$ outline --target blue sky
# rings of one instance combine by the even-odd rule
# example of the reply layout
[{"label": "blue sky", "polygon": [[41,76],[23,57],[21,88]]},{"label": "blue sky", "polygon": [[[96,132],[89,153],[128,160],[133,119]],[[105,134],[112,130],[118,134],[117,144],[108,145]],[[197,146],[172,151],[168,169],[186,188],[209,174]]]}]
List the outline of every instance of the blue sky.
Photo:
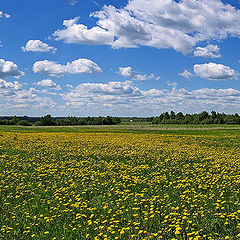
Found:
[{"label": "blue sky", "polygon": [[29,0],[9,0],[0,2],[0,115],[18,115],[41,116],[47,114],[55,116],[100,116],[110,115],[117,116],[155,116],[167,111],[190,113],[200,112],[204,110],[231,113],[240,113],[240,83],[239,79],[240,65],[239,49],[240,43],[240,6],[239,1],[197,0],[184,0],[180,1],[164,0],[98,1],[72,0],[33,1]]}]

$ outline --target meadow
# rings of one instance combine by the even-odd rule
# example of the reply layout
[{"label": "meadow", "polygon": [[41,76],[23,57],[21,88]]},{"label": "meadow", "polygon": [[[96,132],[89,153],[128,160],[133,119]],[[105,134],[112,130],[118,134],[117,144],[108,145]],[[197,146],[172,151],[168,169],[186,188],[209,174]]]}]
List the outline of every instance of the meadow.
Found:
[{"label": "meadow", "polygon": [[187,239],[191,240],[212,239],[240,239],[240,126],[220,126],[202,127],[165,126],[154,126],[146,124],[129,124],[109,127],[104,126],[90,127],[30,127],[4,126],[0,127],[0,239],[125,239],[161,239],[180,240]]}]

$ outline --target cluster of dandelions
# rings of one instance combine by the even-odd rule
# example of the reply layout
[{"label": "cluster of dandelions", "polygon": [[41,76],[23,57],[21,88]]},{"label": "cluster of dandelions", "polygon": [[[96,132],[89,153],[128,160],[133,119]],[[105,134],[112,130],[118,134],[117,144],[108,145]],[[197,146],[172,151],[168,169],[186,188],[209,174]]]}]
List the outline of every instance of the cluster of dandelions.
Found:
[{"label": "cluster of dandelions", "polygon": [[239,201],[240,193],[240,153],[239,140],[226,136],[180,136],[151,134],[105,133],[6,133],[1,133],[0,142],[0,199],[1,203],[0,220],[0,239],[7,239],[177,239],[237,239],[240,235],[240,205]]}]

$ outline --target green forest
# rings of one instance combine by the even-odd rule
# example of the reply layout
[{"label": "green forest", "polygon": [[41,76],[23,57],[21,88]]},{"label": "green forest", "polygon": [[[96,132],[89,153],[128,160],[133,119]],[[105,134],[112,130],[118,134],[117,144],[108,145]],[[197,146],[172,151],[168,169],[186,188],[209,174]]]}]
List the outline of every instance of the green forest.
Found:
[{"label": "green forest", "polygon": [[218,113],[214,111],[211,112],[211,114],[205,111],[195,114],[185,114],[185,116],[182,112],[176,113],[172,111],[170,113],[166,112],[161,114],[157,117],[152,118],[152,123],[155,124],[240,124],[240,116],[236,113],[237,114],[232,114]]},{"label": "green forest", "polygon": [[77,117],[73,116],[65,117],[53,117],[50,115],[39,117],[26,117],[28,116],[20,117],[15,116],[11,117],[0,117],[0,125],[5,125],[36,126],[63,126],[86,125],[113,125],[130,122],[134,123],[141,122],[146,122],[150,124],[197,124],[240,124],[240,118],[239,114],[232,114],[218,113],[214,111],[210,113],[204,111],[200,113],[190,114],[184,114],[181,112],[176,113],[173,111],[169,112],[162,113],[158,116],[154,117],[139,117],[113,117],[109,116],[105,117]]},{"label": "green forest", "polygon": [[13,116],[11,119],[10,117],[6,118],[3,117],[2,120],[0,117],[0,125],[14,125],[29,126],[33,125],[38,126],[63,126],[84,125],[111,125],[120,124],[121,122],[121,118],[108,116],[106,117],[93,117],[79,118],[70,116],[68,117],[59,117],[55,118],[50,115],[47,115],[40,118],[28,117],[19,117]]}]

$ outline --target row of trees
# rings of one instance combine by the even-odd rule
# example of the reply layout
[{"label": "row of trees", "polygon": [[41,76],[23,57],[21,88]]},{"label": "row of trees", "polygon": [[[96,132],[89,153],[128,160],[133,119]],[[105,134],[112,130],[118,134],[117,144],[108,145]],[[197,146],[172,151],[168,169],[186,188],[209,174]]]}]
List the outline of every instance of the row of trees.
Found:
[{"label": "row of trees", "polygon": [[53,126],[57,125],[59,126],[80,125],[112,125],[119,124],[121,123],[121,119],[122,118],[106,116],[108,117],[95,117],[79,118],[75,117],[57,118],[52,118],[51,115],[47,115],[40,118],[35,118],[39,121],[31,122],[25,119],[23,120],[15,116],[10,119],[0,119],[0,125],[16,125],[29,126],[33,125],[40,126]]},{"label": "row of trees", "polygon": [[47,116],[41,117],[40,121],[36,122],[35,125],[40,126],[52,126],[56,125],[61,126],[80,125],[111,125],[120,124],[121,122],[121,118],[108,116],[106,117],[93,117],[79,118],[75,117],[59,118],[52,118],[51,115],[45,115]]},{"label": "row of trees", "polygon": [[202,112],[197,114],[188,114],[184,115],[182,112],[176,113],[172,111],[170,113],[166,112],[161,114],[157,117],[154,117],[152,121],[153,124],[240,124],[240,117],[237,113],[232,115],[223,113],[218,113],[214,111],[211,112],[211,114],[205,111]]},{"label": "row of trees", "polygon": [[126,122],[132,121],[133,122],[141,122],[139,121],[151,122],[154,124],[240,124],[240,117],[237,113],[233,114],[218,113],[213,110],[210,114],[206,111],[196,114],[184,114],[180,112],[176,114],[176,113],[172,111],[169,113],[167,112],[163,113],[156,117],[144,118],[129,118],[109,117],[111,116],[103,117],[90,117],[82,118],[72,117],[54,118],[49,115],[44,116],[40,118],[28,117],[27,116],[21,117],[4,117],[0,118],[0,125],[18,125],[29,126],[33,125],[42,126],[55,126],[84,125],[111,125],[120,124],[121,121]]},{"label": "row of trees", "polygon": [[30,126],[33,124],[30,121],[26,120],[23,119],[23,120],[20,119],[15,116],[10,119],[0,119],[0,125],[17,125],[26,126]]}]

